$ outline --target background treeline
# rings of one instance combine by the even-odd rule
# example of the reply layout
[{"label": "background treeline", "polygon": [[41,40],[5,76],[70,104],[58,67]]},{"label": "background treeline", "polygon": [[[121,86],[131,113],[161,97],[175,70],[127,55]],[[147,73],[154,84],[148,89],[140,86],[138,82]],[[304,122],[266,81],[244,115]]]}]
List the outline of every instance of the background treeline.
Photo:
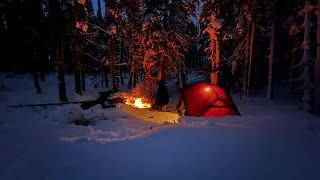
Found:
[{"label": "background treeline", "polygon": [[[68,101],[64,78],[66,74],[74,74],[75,93],[82,94],[86,89],[85,76],[90,74],[100,77],[100,86],[116,89],[123,85],[133,88],[139,83],[155,84],[159,81],[165,81],[174,77],[177,81],[177,89],[185,86],[186,74],[194,73],[203,74],[213,83],[235,91],[244,96],[252,96],[264,89],[266,98],[272,99],[277,92],[274,91],[274,84],[282,84],[299,100],[301,108],[311,112],[319,112],[320,106],[320,1],[312,0],[188,0],[175,1],[165,0],[98,0],[98,8],[95,13],[91,0],[5,0],[0,2],[0,29],[1,71],[26,72],[33,74],[36,91],[41,94],[41,80],[45,80],[45,74],[53,71],[57,72],[60,101]],[[100,10],[103,4],[105,11]]]}]

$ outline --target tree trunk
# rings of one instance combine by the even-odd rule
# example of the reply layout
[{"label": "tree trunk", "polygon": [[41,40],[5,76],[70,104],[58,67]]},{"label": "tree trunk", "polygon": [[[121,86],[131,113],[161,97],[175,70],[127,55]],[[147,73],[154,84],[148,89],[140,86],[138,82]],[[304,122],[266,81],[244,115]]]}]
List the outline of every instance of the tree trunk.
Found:
[{"label": "tree trunk", "polygon": [[[59,33],[58,42],[58,77],[59,95],[60,101],[65,102],[67,102],[68,101],[66,92],[65,81],[64,74],[65,76],[65,69],[64,56],[65,58],[64,49],[64,29],[62,17],[61,12],[58,13],[59,19],[58,21],[59,25],[59,30],[58,35]],[[59,6],[59,10],[60,12],[60,8]]]},{"label": "tree trunk", "polygon": [[200,63],[200,59],[203,59],[198,56],[200,55],[198,51],[199,47],[199,37],[198,33],[199,35],[201,31],[200,30],[199,25],[197,22],[196,29],[197,27],[197,32],[198,34],[196,36],[196,41],[195,56],[195,61],[191,61],[191,64],[193,65],[191,65],[193,69],[197,69],[198,68]]},{"label": "tree trunk", "polygon": [[110,66],[109,64],[110,68],[111,75],[112,81],[112,88],[115,92],[117,89],[117,82],[116,77],[117,79],[116,75],[114,63],[114,61],[113,57],[111,57]]},{"label": "tree trunk", "polygon": [[105,82],[104,73],[104,67],[102,63],[100,65],[100,72],[99,72],[101,80],[100,82],[101,84],[101,88],[105,87],[104,86],[104,80]]},{"label": "tree trunk", "polygon": [[104,72],[103,73],[105,81],[105,86],[107,89],[109,85],[108,72],[105,66],[104,68]]},{"label": "tree trunk", "polygon": [[81,72],[81,83],[82,91],[86,91],[86,84],[85,81],[86,83],[85,78],[85,74],[83,70]]},{"label": "tree trunk", "polygon": [[66,91],[64,75],[65,75],[65,71],[64,56],[65,58],[64,49],[64,22],[61,11],[59,2],[55,0],[50,0],[48,1],[49,7],[49,17],[51,20],[52,26],[50,26],[53,30],[52,34],[53,42],[56,52],[57,64],[58,84],[59,97],[60,101],[64,102],[68,102]]},{"label": "tree trunk", "polygon": [[133,75],[133,88],[136,87],[137,83],[136,71]]},{"label": "tree trunk", "polygon": [[123,67],[122,63],[124,62],[124,50],[125,52],[123,45],[122,39],[119,40],[120,45],[119,47],[120,51],[119,49],[120,53],[120,60],[119,65],[120,63],[119,68],[119,76],[121,85],[124,86],[124,76],[123,78],[124,74],[123,71]]},{"label": "tree trunk", "polygon": [[130,73],[130,78],[128,83],[128,87],[129,89],[134,88],[136,84],[135,84],[134,80],[135,82],[135,61],[133,56],[130,56],[131,60]]},{"label": "tree trunk", "polygon": [[44,70],[41,70],[40,75],[40,77],[41,81],[45,81],[46,79],[45,78],[45,74]]},{"label": "tree trunk", "polygon": [[110,40],[111,46],[110,45],[111,53],[109,53],[111,56],[109,65],[111,73],[112,79],[112,89],[115,91],[117,91],[118,88],[117,83],[117,78],[116,71],[115,67],[116,68],[114,64],[116,59],[116,57],[114,57],[115,53],[115,47],[114,45],[115,39],[113,36]]},{"label": "tree trunk", "polygon": [[214,62],[212,62],[211,79],[211,83],[215,85],[218,85],[219,81],[218,82],[220,67],[220,42],[218,38],[215,43],[215,58]]},{"label": "tree trunk", "polygon": [[309,112],[312,110],[311,105],[311,76],[310,57],[310,33],[311,29],[310,22],[311,9],[309,8],[311,3],[309,0],[306,0],[305,3],[304,14],[305,12],[304,27],[304,35],[303,50],[304,48],[303,57],[301,61],[303,65],[303,75],[302,73],[303,81],[303,95],[302,99],[303,107],[304,110]]},{"label": "tree trunk", "polygon": [[37,93],[40,94],[42,93],[39,80],[39,76],[37,72],[33,72],[32,74],[33,74],[34,83],[36,90]]},{"label": "tree trunk", "polygon": [[177,75],[177,83],[179,87],[179,89],[182,89],[183,87],[183,83],[184,85],[183,80],[181,67],[180,60],[178,62],[178,68],[177,72],[178,70]]},{"label": "tree trunk", "polygon": [[[294,67],[296,65],[297,61],[297,57],[298,55],[297,50],[296,50],[291,53],[291,59],[289,65],[289,67]],[[292,48],[291,48],[292,50],[299,46],[300,45],[297,39],[297,38],[294,37],[293,40],[292,44]],[[290,81],[290,92],[293,93],[296,87],[296,84],[298,84],[294,81]],[[291,80],[295,79],[296,75],[296,72],[292,70],[289,73],[289,80]]]},{"label": "tree trunk", "polygon": [[253,20],[251,24],[253,26],[251,27],[250,48],[249,58],[248,71],[247,82],[246,95],[249,96],[250,94],[251,82],[252,76],[251,78],[252,74],[252,69],[253,53],[254,40],[255,32],[255,23]]},{"label": "tree trunk", "polygon": [[268,88],[267,97],[270,101],[273,97],[273,72],[274,56],[275,38],[275,20],[273,19],[272,23],[271,32],[272,30],[271,35],[270,50],[268,66]]},{"label": "tree trunk", "polygon": [[[112,89],[115,91],[117,91],[117,83],[116,76],[114,68],[111,67],[112,81]],[[112,66],[114,65],[112,64],[111,64]]]},{"label": "tree trunk", "polygon": [[246,35],[245,53],[245,60],[243,70],[244,68],[243,81],[242,85],[243,87],[243,94],[246,95],[247,89],[248,73],[249,56],[250,50],[250,26],[248,26],[248,31]]},{"label": "tree trunk", "polygon": [[81,41],[80,38],[80,34],[77,34],[80,32],[75,32],[73,41],[74,47],[73,45],[74,53],[74,78],[75,88],[75,92],[81,95],[82,95],[82,79],[81,74],[82,76],[81,67],[81,60],[80,50],[81,50],[80,46]]},{"label": "tree trunk", "polygon": [[314,92],[314,111],[316,114],[320,114],[320,0],[318,0],[318,3],[316,11],[317,19],[317,55],[315,63],[314,76],[315,91]]},{"label": "tree trunk", "polygon": [[39,71],[42,71],[40,70],[44,68],[41,65],[41,61],[39,61],[39,59],[38,55],[37,50],[34,49],[33,52],[33,58],[31,70],[32,72],[34,83],[35,88],[37,93],[40,94],[42,93],[40,85],[40,81],[39,80],[40,78],[39,73],[40,75]]}]

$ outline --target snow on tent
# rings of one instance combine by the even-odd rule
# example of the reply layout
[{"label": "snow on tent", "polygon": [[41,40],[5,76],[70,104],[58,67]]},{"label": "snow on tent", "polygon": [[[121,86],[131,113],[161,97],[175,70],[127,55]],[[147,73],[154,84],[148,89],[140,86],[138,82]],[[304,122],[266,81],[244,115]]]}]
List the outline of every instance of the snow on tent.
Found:
[{"label": "snow on tent", "polygon": [[222,88],[212,84],[208,83],[198,83],[187,87],[181,90],[181,98],[178,106],[181,106],[181,104],[184,104],[186,110],[185,115],[191,116],[202,117],[220,117],[230,115],[240,115],[232,99],[226,90]]}]

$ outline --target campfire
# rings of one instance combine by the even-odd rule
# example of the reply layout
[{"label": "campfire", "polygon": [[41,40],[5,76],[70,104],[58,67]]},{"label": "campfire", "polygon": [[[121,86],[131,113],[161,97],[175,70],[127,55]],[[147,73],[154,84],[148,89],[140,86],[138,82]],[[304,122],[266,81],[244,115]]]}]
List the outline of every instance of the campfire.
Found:
[{"label": "campfire", "polygon": [[155,94],[156,90],[156,84],[152,83],[151,84],[143,83],[139,83],[141,84],[137,84],[136,87],[129,92],[122,93],[118,93],[117,96],[124,100],[123,101],[123,102],[128,105],[136,108],[143,109],[150,109],[152,106],[152,98]]},{"label": "campfire", "polygon": [[127,101],[126,99],[125,104],[138,108],[143,109],[151,108],[151,103],[149,103],[142,98],[127,98]]},{"label": "campfire", "polygon": [[165,112],[154,110],[151,111],[152,105],[153,104],[152,97],[154,97],[156,93],[157,88],[157,84],[152,83],[150,84],[143,83],[137,85],[132,91],[124,93],[116,93],[118,94],[114,95],[123,101],[124,105],[120,105],[121,110],[125,112],[127,114],[136,118],[137,119],[142,120],[146,122],[149,122],[160,125],[170,123],[168,124],[173,124],[178,122],[179,117],[177,113],[169,112]]}]

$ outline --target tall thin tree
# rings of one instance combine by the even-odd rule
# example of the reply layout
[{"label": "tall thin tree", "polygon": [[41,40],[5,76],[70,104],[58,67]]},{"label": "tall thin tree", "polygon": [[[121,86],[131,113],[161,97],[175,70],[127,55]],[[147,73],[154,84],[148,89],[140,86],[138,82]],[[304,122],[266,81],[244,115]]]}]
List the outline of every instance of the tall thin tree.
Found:
[{"label": "tall thin tree", "polygon": [[320,114],[320,0],[318,0],[318,3],[316,8],[317,24],[317,54],[315,63],[314,74],[314,85],[315,89],[314,94],[314,112],[318,114]]},{"label": "tall thin tree", "polygon": [[65,64],[65,49],[64,26],[64,22],[63,13],[61,9],[61,5],[58,1],[54,0],[50,0],[49,3],[49,15],[52,21],[54,26],[54,30],[53,39],[56,39],[57,41],[52,43],[56,45],[57,49],[57,61],[58,67],[57,65],[58,73],[58,79],[59,97],[60,101],[67,102],[68,100],[66,91],[65,74],[65,69],[66,71]]},{"label": "tall thin tree", "polygon": [[267,98],[271,100],[273,97],[273,73],[274,59],[275,53],[274,55],[275,47],[275,37],[276,31],[275,27],[276,25],[276,5],[277,1],[275,0],[273,3],[272,7],[271,20],[272,18],[271,32],[270,49],[268,65],[268,85]]}]

